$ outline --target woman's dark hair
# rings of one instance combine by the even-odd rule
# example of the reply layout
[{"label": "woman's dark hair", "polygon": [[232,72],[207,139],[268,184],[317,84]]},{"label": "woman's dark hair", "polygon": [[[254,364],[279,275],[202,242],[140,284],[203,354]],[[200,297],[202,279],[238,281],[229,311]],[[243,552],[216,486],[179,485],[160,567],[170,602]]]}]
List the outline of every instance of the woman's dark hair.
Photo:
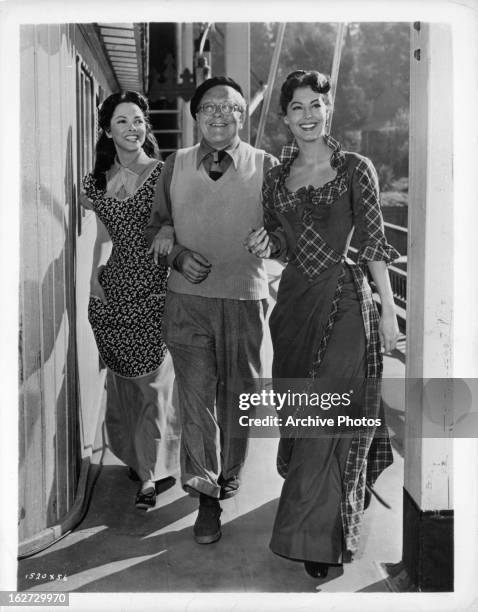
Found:
[{"label": "woman's dark hair", "polygon": [[106,189],[106,173],[113,164],[116,154],[116,150],[113,140],[107,136],[106,131],[109,130],[112,116],[116,107],[122,103],[132,103],[137,105],[143,113],[146,125],[146,134],[145,141],[142,147],[146,154],[150,157],[160,159],[159,150],[157,142],[153,134],[149,116],[149,106],[146,98],[139,93],[134,91],[124,91],[113,94],[106,98],[99,109],[98,120],[101,131],[100,135],[95,147],[95,162],[93,173],[98,188],[102,189]]},{"label": "woman's dark hair", "polygon": [[317,71],[296,70],[290,73],[287,77],[281,88],[280,97],[280,106],[284,115],[286,114],[288,105],[292,99],[296,89],[305,87],[309,87],[314,91],[322,95],[324,102],[328,107],[331,103],[331,97],[329,93],[331,86],[329,77]]}]

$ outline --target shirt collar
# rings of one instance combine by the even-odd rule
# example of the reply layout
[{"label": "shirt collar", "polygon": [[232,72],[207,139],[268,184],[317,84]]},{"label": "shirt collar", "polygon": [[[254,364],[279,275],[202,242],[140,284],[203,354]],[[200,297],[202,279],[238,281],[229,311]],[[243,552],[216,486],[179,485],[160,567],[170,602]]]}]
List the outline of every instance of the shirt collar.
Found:
[{"label": "shirt collar", "polygon": [[133,173],[139,175],[145,170],[145,166],[150,165],[153,160],[148,156],[142,148],[141,148],[134,160],[126,166],[121,164],[117,156],[115,156],[114,163],[114,167],[117,171],[121,170],[125,170]]},{"label": "shirt collar", "polygon": [[[223,149],[231,158],[235,169],[237,169],[237,166],[239,158],[239,145],[241,142],[240,138],[237,135],[236,138],[227,146]],[[205,158],[212,153],[217,150],[208,143],[202,138],[199,147],[197,154],[197,169],[199,169],[200,165],[204,162]]]},{"label": "shirt collar", "polygon": [[[331,160],[331,165],[334,169],[340,167],[345,157],[340,145],[334,138],[329,135],[324,135],[323,138],[328,147],[332,149]],[[291,142],[283,146],[280,156],[280,162],[285,165],[290,165],[297,156],[299,152],[299,148],[294,138]]]}]

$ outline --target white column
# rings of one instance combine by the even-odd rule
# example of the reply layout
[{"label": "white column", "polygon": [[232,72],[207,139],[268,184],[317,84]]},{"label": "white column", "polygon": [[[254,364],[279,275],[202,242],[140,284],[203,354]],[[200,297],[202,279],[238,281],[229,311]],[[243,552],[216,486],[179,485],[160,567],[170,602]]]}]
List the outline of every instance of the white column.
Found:
[{"label": "white column", "polygon": [[[227,23],[225,29],[225,65],[226,75],[232,78],[240,84],[242,88],[247,102],[250,100],[250,23]],[[245,125],[241,133],[241,139],[249,142],[250,138],[250,133],[249,120],[246,113]]]},{"label": "white column", "polygon": [[[454,269],[455,252],[453,178],[453,75],[451,30],[449,25],[420,23],[419,29],[412,28],[410,142],[410,178],[407,321],[407,379],[445,378],[454,377],[453,310],[455,302]],[[426,395],[407,393],[405,463],[405,488],[422,511],[451,509],[452,505],[452,440],[442,436],[445,429],[436,424],[436,437],[430,437],[429,414]],[[430,407],[435,411],[440,408],[437,404]]]}]

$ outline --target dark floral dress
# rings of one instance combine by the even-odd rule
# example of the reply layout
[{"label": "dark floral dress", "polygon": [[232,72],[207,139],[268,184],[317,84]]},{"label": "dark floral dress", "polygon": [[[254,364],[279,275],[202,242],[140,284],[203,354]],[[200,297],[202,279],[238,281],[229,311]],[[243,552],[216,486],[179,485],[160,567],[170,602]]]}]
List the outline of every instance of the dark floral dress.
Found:
[{"label": "dark floral dress", "polygon": [[111,256],[98,277],[108,303],[104,304],[99,298],[92,296],[89,302],[88,315],[102,359],[113,372],[125,377],[138,377],[153,371],[161,365],[167,350],[161,335],[161,326],[165,297],[167,277],[167,267],[156,265],[147,253],[144,230],[149,220],[155,186],[161,171],[162,161],[158,163],[149,176],[133,195],[122,200],[107,195],[96,187],[95,180],[91,174],[86,176],[83,183],[87,197],[92,201],[94,210],[109,232],[113,245]]},{"label": "dark floral dress", "polygon": [[[93,175],[87,175],[82,183],[93,209],[107,229],[113,244],[111,256],[99,275],[99,281],[104,291],[107,303],[94,296],[89,300],[88,315],[100,354],[107,367],[105,424],[110,449],[121,461],[134,470],[142,481],[156,481],[176,472],[178,468],[180,431],[176,399],[174,370],[171,357],[164,344],[161,332],[167,277],[167,267],[156,265],[148,254],[144,234],[145,228],[149,221],[155,187],[162,168],[162,162],[158,162],[150,172],[147,158],[143,156],[137,172],[133,171],[128,177],[132,182],[126,190],[121,185],[124,176],[108,174],[108,191],[98,189]],[[127,174],[130,170],[123,168],[115,161],[116,169]],[[145,175],[145,181],[136,187]]]}]

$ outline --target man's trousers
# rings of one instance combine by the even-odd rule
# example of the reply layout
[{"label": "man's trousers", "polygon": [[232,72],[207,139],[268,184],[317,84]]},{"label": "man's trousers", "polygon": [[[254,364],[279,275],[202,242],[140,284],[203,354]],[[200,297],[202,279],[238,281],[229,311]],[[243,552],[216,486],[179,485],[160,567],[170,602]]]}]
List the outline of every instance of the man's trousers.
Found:
[{"label": "man's trousers", "polygon": [[203,493],[216,498],[220,496],[219,476],[225,479],[238,476],[244,463],[247,450],[247,427],[239,426],[239,418],[243,413],[238,406],[238,396],[242,393],[252,393],[256,389],[257,379],[262,375],[261,352],[265,330],[264,322],[267,309],[267,300],[244,300],[213,298],[182,294],[169,291],[167,295],[163,323],[163,336],[172,356],[178,388],[182,432],[181,455],[182,488],[194,494]]}]

